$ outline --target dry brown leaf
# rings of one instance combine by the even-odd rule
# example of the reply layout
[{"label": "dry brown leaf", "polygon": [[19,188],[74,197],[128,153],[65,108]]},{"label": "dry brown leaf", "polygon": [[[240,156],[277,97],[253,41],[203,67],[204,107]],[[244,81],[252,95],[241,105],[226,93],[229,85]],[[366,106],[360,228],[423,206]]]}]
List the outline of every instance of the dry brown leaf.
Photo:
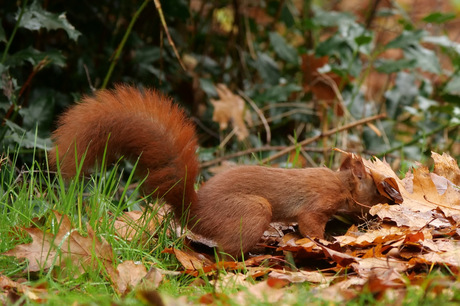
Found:
[{"label": "dry brown leaf", "polygon": [[435,164],[433,172],[438,175],[444,177],[455,185],[460,186],[460,170],[456,160],[453,159],[449,154],[445,153],[439,155],[438,153],[432,152],[431,156],[434,160]]},{"label": "dry brown leaf", "polygon": [[444,265],[453,266],[459,268],[460,266],[460,247],[458,247],[454,249],[449,251],[443,252],[431,252],[426,254],[420,255],[417,257],[424,259],[428,265],[435,264],[443,266]]},{"label": "dry brown leaf", "polygon": [[164,274],[169,274],[174,275],[174,274],[178,275],[178,272],[172,271],[166,271],[159,269],[155,267],[151,267],[150,269],[144,277],[143,279],[144,281],[144,288],[154,289],[158,288],[159,284],[162,282]]},{"label": "dry brown leaf", "polygon": [[235,133],[240,141],[244,140],[249,134],[248,130],[244,121],[245,117],[245,102],[240,96],[233,93],[228,89],[226,85],[222,84],[218,84],[216,88],[219,98],[219,100],[210,99],[211,104],[214,106],[214,111],[212,120],[218,123],[221,130],[225,130],[228,126],[229,122],[231,122],[235,131]]},{"label": "dry brown leaf", "polygon": [[447,186],[446,191],[442,194],[438,193],[437,189],[428,171],[425,167],[421,167],[414,169],[411,175],[407,175],[405,180],[400,180],[388,164],[377,159],[372,162],[364,160],[366,165],[371,171],[379,173],[387,177],[392,177],[397,186],[404,202],[399,205],[377,205],[371,208],[370,213],[374,215],[378,215],[381,219],[388,219],[396,222],[398,226],[406,226],[412,228],[421,228],[428,225],[436,227],[445,227],[450,226],[450,222],[437,212],[437,208],[441,210],[445,216],[453,218],[460,221],[460,194],[454,190],[452,186]]},{"label": "dry brown leaf", "polygon": [[319,245],[323,250],[324,254],[335,262],[341,267],[347,267],[351,265],[352,263],[356,263],[360,259],[341,252],[336,251],[332,249],[319,244]]},{"label": "dry brown leaf", "polygon": [[348,300],[355,298],[359,294],[356,290],[349,288],[356,286],[361,286],[365,284],[366,280],[361,278],[355,277],[351,277],[344,281],[338,282],[332,285],[319,290],[314,295],[321,300],[328,301],[341,304]]},{"label": "dry brown leaf", "polygon": [[82,236],[76,229],[72,228],[69,218],[54,211],[59,229],[55,236],[49,233],[44,232],[37,228],[24,229],[33,239],[32,243],[18,245],[12,249],[2,254],[19,258],[24,258],[29,260],[28,271],[38,271],[49,268],[54,264],[63,267],[69,262],[83,272],[94,267],[98,261],[102,261],[106,267],[110,267],[113,259],[112,247],[102,238],[98,239],[90,225],[87,226],[87,237]]},{"label": "dry brown leaf", "polygon": [[281,300],[285,294],[285,290],[281,288],[277,288],[271,287],[267,280],[253,285],[247,285],[245,289],[239,292],[231,298],[237,305],[251,305],[251,301],[264,301],[270,303],[275,303]]},{"label": "dry brown leaf", "polygon": [[[316,58],[314,54],[302,54],[302,70],[304,77],[304,91],[307,92],[311,91],[315,95],[317,99],[325,101],[329,107],[330,106],[334,105],[333,101],[338,101],[337,96],[340,92],[340,87],[345,85],[348,81],[333,72],[322,73],[318,70],[326,65],[330,59],[326,56]],[[335,111],[338,116],[343,116],[344,112],[343,105],[337,102],[335,104]]]},{"label": "dry brown leaf", "polygon": [[[146,211],[134,211],[124,212],[123,215],[117,218],[114,223],[114,227],[117,235],[121,238],[125,240],[130,241],[135,237],[139,235],[139,232],[143,232],[146,231],[145,234],[150,237],[155,231],[158,226],[158,222],[151,218],[151,209]],[[161,216],[160,218],[159,222],[161,222]]]},{"label": "dry brown leaf", "polygon": [[117,266],[116,273],[112,279],[112,281],[116,286],[117,291],[122,294],[125,294],[130,291],[141,282],[141,280],[147,275],[147,271],[144,265],[140,263],[136,263],[130,260],[129,261],[125,261]]},{"label": "dry brown leaf", "polygon": [[9,296],[11,292],[20,297],[24,295],[30,300],[39,303],[45,303],[47,299],[49,293],[46,288],[38,288],[29,286],[12,280],[6,276],[0,274],[0,300],[3,305],[12,304],[17,301],[10,301]]},{"label": "dry brown leaf", "polygon": [[332,276],[329,276],[324,273],[319,272],[315,271],[283,271],[277,270],[269,273],[269,277],[279,279],[283,279],[287,280],[292,283],[299,283],[310,282],[314,283],[325,284],[330,282],[336,277]]},{"label": "dry brown leaf", "polygon": [[274,18],[267,14],[266,9],[261,7],[248,7],[242,11],[243,14],[253,19],[257,24],[262,26],[266,26],[270,24],[274,21]]},{"label": "dry brown leaf", "polygon": [[175,248],[171,248],[163,251],[164,252],[174,254],[179,261],[186,270],[191,270],[193,271],[198,270],[202,270],[206,266],[210,266],[214,264],[211,261],[201,254],[188,249],[184,251],[179,250]]},{"label": "dry brown leaf", "polygon": [[378,275],[381,279],[392,280],[401,279],[401,273],[405,271],[409,268],[409,264],[401,260],[397,260],[389,258],[375,258],[363,258],[356,262],[351,264],[353,268],[358,274],[361,278],[367,279],[372,276]]},{"label": "dry brown leaf", "polygon": [[173,272],[163,271],[154,267],[153,267],[147,272],[145,266],[141,263],[136,263],[130,260],[128,260],[118,265],[115,274],[111,276],[112,283],[116,286],[115,288],[119,293],[123,295],[129,292],[134,288],[140,285],[144,291],[152,290],[157,288],[163,279],[163,274],[166,273],[174,274]]},{"label": "dry brown leaf", "polygon": [[391,227],[387,228],[383,228],[376,230],[370,230],[358,236],[350,236],[348,235],[333,237],[338,241],[342,247],[345,246],[352,246],[362,248],[380,244],[385,243],[391,243],[403,239],[408,231],[406,228],[396,227]]},{"label": "dry brown leaf", "polygon": [[409,207],[417,208],[409,205],[416,205],[421,202],[431,204],[431,210],[438,207],[443,211],[446,216],[452,216],[459,215],[460,219],[460,194],[455,191],[452,186],[448,186],[444,194],[439,194],[436,187],[431,178],[428,169],[425,167],[420,167],[413,170],[413,192],[409,198],[415,200],[404,204]]},{"label": "dry brown leaf", "polygon": [[399,226],[405,226],[409,228],[416,229],[418,230],[428,225],[428,224],[434,227],[446,227],[450,226],[450,222],[441,214],[431,211],[419,212],[421,211],[415,211],[409,208],[402,205],[396,205],[380,204],[370,208],[370,214],[379,216],[383,220],[390,220],[394,222]]}]

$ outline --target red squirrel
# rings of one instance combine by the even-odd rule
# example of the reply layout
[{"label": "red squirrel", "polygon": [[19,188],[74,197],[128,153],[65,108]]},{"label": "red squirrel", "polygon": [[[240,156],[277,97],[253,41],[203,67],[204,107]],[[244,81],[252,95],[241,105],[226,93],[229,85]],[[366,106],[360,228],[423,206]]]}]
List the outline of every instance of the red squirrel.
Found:
[{"label": "red squirrel", "polygon": [[149,175],[143,185],[145,194],[157,194],[171,205],[177,218],[185,217],[189,228],[194,232],[216,242],[223,252],[235,257],[252,250],[272,221],[298,222],[300,231],[303,236],[323,238],[326,222],[337,212],[361,213],[364,205],[373,205],[387,200],[378,192],[371,176],[367,172],[360,157],[348,154],[337,172],[326,168],[284,169],[259,166],[237,166],[216,175],[196,191],[194,187],[199,170],[199,162],[196,155],[197,139],[193,123],[180,108],[169,99],[156,91],[147,89],[142,91],[129,86],[119,86],[112,90],[100,90],[92,97],[85,97],[82,102],[70,108],[59,118],[57,130],[51,135],[56,147],[50,152],[50,162],[55,165],[58,159],[63,177],[70,178],[76,174],[75,151],[79,162],[85,155],[82,169],[83,173],[88,173],[95,164],[101,161],[106,147],[106,159],[108,164],[115,162],[121,157],[139,161],[137,168],[141,176]]}]

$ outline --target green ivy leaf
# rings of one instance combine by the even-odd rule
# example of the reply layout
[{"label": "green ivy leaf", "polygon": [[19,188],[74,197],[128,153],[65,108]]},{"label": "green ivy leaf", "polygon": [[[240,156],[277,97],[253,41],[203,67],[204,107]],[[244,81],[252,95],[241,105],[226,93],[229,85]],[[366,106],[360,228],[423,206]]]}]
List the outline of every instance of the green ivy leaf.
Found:
[{"label": "green ivy leaf", "polygon": [[[21,27],[34,31],[44,28],[50,30],[62,29],[67,32],[67,33],[72,40],[76,41],[81,33],[72,26],[67,19],[64,13],[58,14],[54,14],[44,10],[38,3],[39,2],[35,1],[29,6],[31,7],[26,8],[23,15],[19,25]],[[16,19],[18,18],[19,14],[18,12]]]},{"label": "green ivy leaf", "polygon": [[410,31],[406,30],[399,36],[387,44],[386,49],[397,48],[401,48],[404,52],[405,58],[409,62],[400,62],[408,65],[412,65],[412,61],[415,61],[415,66],[425,71],[426,71],[438,74],[441,73],[441,69],[438,57],[435,52],[424,47],[419,42],[426,36],[426,32],[422,30]]},{"label": "green ivy leaf", "polygon": [[415,68],[416,64],[416,60],[414,59],[389,60],[385,59],[380,59],[375,62],[374,66],[379,72],[388,74],[398,72],[405,69]]},{"label": "green ivy leaf", "polygon": [[285,39],[282,36],[275,32],[270,32],[269,37],[271,45],[278,56],[282,59],[290,63],[294,63],[295,64],[299,62],[298,57],[298,55],[295,49],[287,43]]},{"label": "green ivy leaf", "polygon": [[6,119],[5,123],[10,130],[6,138],[10,138],[20,145],[20,147],[27,148],[29,149],[34,147],[42,149],[47,149],[52,148],[53,144],[49,138],[44,138],[36,137],[35,133],[31,131],[27,131],[16,124]]},{"label": "green ivy leaf", "polygon": [[424,21],[428,23],[432,23],[441,24],[453,19],[457,16],[456,15],[455,13],[447,13],[435,12],[433,13],[432,13],[423,18],[423,22]]},{"label": "green ivy leaf", "polygon": [[456,53],[460,55],[460,44],[449,39],[447,36],[443,35],[444,36],[428,36],[423,38],[422,41],[438,45],[447,49],[452,50]]},{"label": "green ivy leaf", "polygon": [[17,66],[21,65],[24,61],[28,61],[35,67],[38,63],[46,58],[51,61],[55,65],[61,67],[65,67],[65,58],[59,50],[48,50],[45,52],[41,52],[31,47],[26,48],[28,49],[23,49],[12,55],[7,58],[6,64],[9,66]]},{"label": "green ivy leaf", "polygon": [[421,30],[416,30],[418,31],[403,31],[402,34],[397,37],[393,40],[388,43],[385,47],[386,49],[397,48],[404,48],[409,47],[416,44],[419,44],[420,40],[425,36],[425,32]]},{"label": "green ivy leaf", "polygon": [[289,83],[285,85],[278,85],[272,86],[266,89],[266,91],[256,97],[258,101],[269,102],[275,101],[278,102],[288,101],[290,95],[294,92],[300,92],[302,89],[302,87],[292,83]]},{"label": "green ivy leaf", "polygon": [[276,62],[268,55],[264,53],[258,53],[258,58],[256,64],[256,68],[258,71],[260,75],[264,80],[266,82],[271,84],[272,85],[278,84],[279,82],[280,77],[280,73]]},{"label": "green ivy leaf", "polygon": [[27,108],[21,108],[18,113],[23,117],[22,127],[27,130],[34,130],[38,125],[38,132],[39,136],[42,135],[49,130],[53,121],[54,110],[56,101],[55,96],[50,93],[44,93],[31,100]]},{"label": "green ivy leaf", "polygon": [[218,94],[214,85],[214,84],[211,79],[200,78],[199,81],[201,89],[210,97],[218,97]]},{"label": "green ivy leaf", "polygon": [[454,75],[445,86],[443,91],[446,93],[457,95],[460,95],[460,75]]},{"label": "green ivy leaf", "polygon": [[460,95],[450,94],[451,93],[446,93],[441,95],[442,100],[444,100],[446,102],[460,106]]},{"label": "green ivy leaf", "polygon": [[419,44],[409,48],[405,48],[404,51],[405,57],[410,60],[416,60],[416,66],[425,71],[426,71],[438,74],[441,73],[441,69],[438,57],[434,51],[428,49],[423,47]]},{"label": "green ivy leaf", "polygon": [[349,13],[343,12],[331,11],[327,11],[316,8],[315,10],[315,14],[313,20],[315,25],[326,27],[332,27],[337,26],[342,24],[354,22],[355,18],[354,16]]},{"label": "green ivy leaf", "polygon": [[372,42],[372,38],[374,38],[370,35],[362,35],[355,38],[355,42],[360,46],[368,44]]},{"label": "green ivy leaf", "polygon": [[417,99],[419,103],[419,106],[420,110],[424,111],[429,111],[430,108],[438,105],[438,102],[435,101],[424,97],[422,96],[418,96]]},{"label": "green ivy leaf", "polygon": [[396,119],[402,112],[405,106],[409,106],[413,104],[413,102],[418,95],[419,97],[419,92],[417,87],[415,83],[415,75],[404,72],[399,72],[396,77],[395,85],[392,89],[385,92],[386,104],[388,117],[392,119]]}]

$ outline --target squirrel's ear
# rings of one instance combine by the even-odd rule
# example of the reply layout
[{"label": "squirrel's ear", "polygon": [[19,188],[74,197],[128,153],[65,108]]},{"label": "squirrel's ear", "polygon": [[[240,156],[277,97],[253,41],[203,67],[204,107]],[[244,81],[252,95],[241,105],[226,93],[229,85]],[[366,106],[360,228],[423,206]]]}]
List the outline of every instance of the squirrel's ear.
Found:
[{"label": "squirrel's ear", "polygon": [[343,160],[341,165],[339,169],[340,171],[347,170],[351,170],[354,175],[359,178],[362,178],[366,176],[366,170],[363,162],[361,157],[356,155],[352,153],[347,153],[345,159]]}]

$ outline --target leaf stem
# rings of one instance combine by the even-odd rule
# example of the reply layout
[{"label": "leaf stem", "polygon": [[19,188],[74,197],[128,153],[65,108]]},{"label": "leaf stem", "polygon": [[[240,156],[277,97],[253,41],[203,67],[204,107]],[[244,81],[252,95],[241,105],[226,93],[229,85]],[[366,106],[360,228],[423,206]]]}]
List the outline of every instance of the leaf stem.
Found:
[{"label": "leaf stem", "polygon": [[122,40],[118,46],[108,71],[104,79],[101,89],[105,89],[107,85],[113,71],[120,57],[122,51],[131,32],[134,25],[138,18],[140,14],[144,9],[150,1],[151,0],[144,0],[144,1],[137,11],[135,13],[129,24],[127,29],[122,39]]},{"label": "leaf stem", "polygon": [[2,56],[1,63],[3,64],[6,59],[8,52],[16,33],[22,18],[25,11],[25,8],[27,4],[28,0],[24,0],[23,4],[16,23],[12,33],[8,41]]}]

